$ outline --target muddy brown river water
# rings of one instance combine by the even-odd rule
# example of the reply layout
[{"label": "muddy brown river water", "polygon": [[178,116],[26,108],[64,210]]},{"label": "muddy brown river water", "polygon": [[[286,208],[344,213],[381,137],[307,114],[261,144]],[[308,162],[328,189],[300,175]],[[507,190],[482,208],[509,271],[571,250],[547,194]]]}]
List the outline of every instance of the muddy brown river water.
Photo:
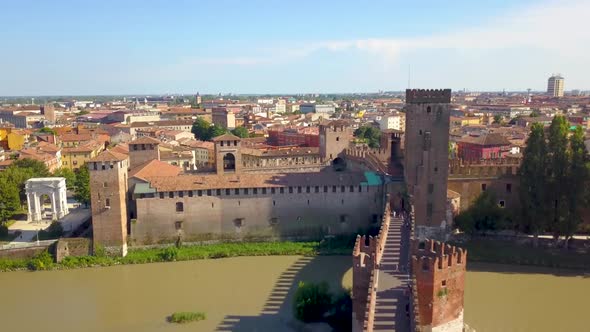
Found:
[{"label": "muddy brown river water", "polygon": [[[273,256],[269,257],[244,257],[210,260],[121,266],[64,271],[0,273],[0,331],[118,331],[135,332],[158,331],[287,331],[293,327],[291,298],[298,281],[328,281],[335,291],[351,285],[350,257],[341,256],[308,258],[295,256]],[[590,278],[547,269],[525,268],[488,264],[471,264],[466,281],[465,313],[466,321],[479,332],[504,331],[588,331],[587,303],[590,298]],[[166,322],[166,317],[176,311],[203,311],[208,315],[205,321],[182,325],[173,325]]]}]

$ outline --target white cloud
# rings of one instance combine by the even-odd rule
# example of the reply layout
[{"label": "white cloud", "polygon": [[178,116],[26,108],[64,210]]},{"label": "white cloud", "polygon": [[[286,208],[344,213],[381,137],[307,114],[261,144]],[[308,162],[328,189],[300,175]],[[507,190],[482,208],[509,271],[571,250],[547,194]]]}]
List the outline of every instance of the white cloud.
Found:
[{"label": "white cloud", "polygon": [[453,49],[459,51],[514,48],[541,49],[550,50],[561,56],[584,55],[590,54],[590,33],[585,25],[590,17],[590,0],[563,0],[561,1],[552,1],[526,8],[519,9],[484,23],[480,26],[469,26],[459,31],[440,33],[414,38],[400,38],[394,39],[374,38],[354,40],[327,41],[293,45],[288,47],[280,46],[262,50],[263,56],[204,58],[189,59],[185,64],[226,65],[254,65],[283,63],[311,56],[315,53],[324,50],[337,53],[355,50],[380,57],[386,62],[391,63],[397,61],[401,53],[410,51],[426,49]]}]

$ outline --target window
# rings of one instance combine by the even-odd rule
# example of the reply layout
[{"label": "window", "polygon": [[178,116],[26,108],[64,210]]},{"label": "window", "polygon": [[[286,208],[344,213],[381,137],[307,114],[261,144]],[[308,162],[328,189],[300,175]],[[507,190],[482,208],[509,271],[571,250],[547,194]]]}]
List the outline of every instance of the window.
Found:
[{"label": "window", "polygon": [[176,212],[184,212],[184,207],[182,202],[177,202],[176,205]]},{"label": "window", "polygon": [[246,219],[242,218],[238,218],[234,219],[234,226],[237,228],[242,228],[240,227],[244,226],[244,220]]},{"label": "window", "polygon": [[345,186],[341,186],[341,192],[344,193],[345,191]]},{"label": "window", "polygon": [[332,186],[332,192],[335,193],[336,191],[336,186]]},{"label": "window", "polygon": [[221,189],[216,189],[216,195],[219,196],[221,195]]},{"label": "window", "polygon": [[509,193],[513,192],[512,191],[512,185],[511,183],[507,183],[506,186],[506,191]]},{"label": "window", "polygon": [[336,141],[339,141],[339,137],[336,137]]},{"label": "window", "polygon": [[210,189],[208,189],[206,193],[208,195],[206,196],[211,196],[212,194],[212,190]]},{"label": "window", "polygon": [[306,193],[310,193],[311,191],[311,190],[310,186],[307,186],[306,189]]},{"label": "window", "polygon": [[362,187],[360,184],[358,187],[358,191],[359,193],[362,192]]},{"label": "window", "polygon": [[289,187],[289,193],[293,193],[293,187]]},{"label": "window", "polygon": [[184,191],[180,191],[179,190],[178,195],[180,198],[184,197]]},{"label": "window", "polygon": [[199,197],[202,196],[203,193],[202,190],[198,190],[197,193],[197,194]]},{"label": "window", "polygon": [[267,192],[267,188],[262,188],[261,191],[262,189],[262,194],[266,194]]},{"label": "window", "polygon": [[274,218],[270,218],[269,223],[272,226],[277,225],[279,221],[280,220],[276,217],[272,217]]},{"label": "window", "polygon": [[418,249],[421,250],[425,250],[426,246],[425,242],[419,242],[419,244]]},{"label": "window", "polygon": [[441,286],[443,287],[446,287],[447,285],[446,280],[442,280],[441,282]]},{"label": "window", "polygon": [[276,188],[272,187],[274,188],[271,188],[271,194],[275,194],[276,192]]},{"label": "window", "polygon": [[481,189],[482,191],[486,191],[487,187],[487,184],[483,183],[481,185]]},{"label": "window", "polygon": [[192,190],[190,191],[188,191],[188,197],[193,197],[194,193]]},{"label": "window", "polygon": [[108,183],[107,182],[103,182],[103,186],[104,188],[108,187]]},{"label": "window", "polygon": [[225,189],[225,195],[231,195],[231,193],[230,189]]},{"label": "window", "polygon": [[324,191],[323,189],[324,193],[328,192],[328,186],[324,186]]},{"label": "window", "polygon": [[223,148],[224,144],[224,141],[221,141],[221,145]]},{"label": "window", "polygon": [[348,220],[348,216],[346,215],[340,215],[339,220],[340,218],[340,223],[344,223]]},{"label": "window", "polygon": [[110,207],[110,199],[108,198],[106,198],[105,203],[105,208],[110,209],[111,205]]},{"label": "window", "polygon": [[284,192],[284,187],[281,187],[279,191],[280,191],[280,194],[283,194]]},{"label": "window", "polygon": [[234,192],[237,196],[238,195],[241,193],[239,193],[239,189],[235,189]]},{"label": "window", "polygon": [[248,195],[249,193],[249,192],[248,188],[244,188],[243,192],[244,190],[244,195]]},{"label": "window", "polygon": [[182,228],[182,221],[176,221],[175,224],[175,229],[177,230],[181,230]]},{"label": "window", "polygon": [[419,135],[422,135],[422,130],[419,130]]},{"label": "window", "polygon": [[297,191],[298,193],[302,193],[302,187],[300,186],[298,186]]},{"label": "window", "polygon": [[432,110],[430,106],[428,106],[427,109],[427,113],[431,113]]},{"label": "window", "polygon": [[319,193],[319,186],[315,186],[315,193]]},{"label": "window", "polygon": [[169,192],[169,198],[174,198],[174,192]]},{"label": "window", "polygon": [[349,189],[351,191],[349,192],[354,192],[354,187],[352,184]]},{"label": "window", "polygon": [[500,200],[499,202],[499,206],[500,208],[504,208],[505,206],[505,202],[504,200]]},{"label": "window", "polygon": [[164,199],[164,192],[161,192],[159,193],[160,199]]},{"label": "window", "polygon": [[253,193],[255,196],[258,192],[258,188],[253,188]]}]

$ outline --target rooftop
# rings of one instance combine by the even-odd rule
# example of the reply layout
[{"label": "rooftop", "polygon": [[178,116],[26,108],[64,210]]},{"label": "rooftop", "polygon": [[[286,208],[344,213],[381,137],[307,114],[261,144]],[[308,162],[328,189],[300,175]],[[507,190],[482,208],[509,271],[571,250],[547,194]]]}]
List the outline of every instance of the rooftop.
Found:
[{"label": "rooftop", "polygon": [[124,160],[128,158],[126,155],[109,150],[105,150],[96,157],[91,160],[91,162],[113,161],[120,161]]}]

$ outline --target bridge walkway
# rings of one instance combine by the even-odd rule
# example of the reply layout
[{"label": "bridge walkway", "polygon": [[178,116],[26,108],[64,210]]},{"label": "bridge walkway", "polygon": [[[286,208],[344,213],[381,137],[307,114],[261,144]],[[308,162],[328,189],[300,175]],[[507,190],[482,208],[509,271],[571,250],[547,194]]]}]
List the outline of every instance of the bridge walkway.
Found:
[{"label": "bridge walkway", "polygon": [[409,292],[408,283],[410,279],[409,270],[410,230],[405,225],[404,219],[398,215],[392,218],[390,224],[379,269],[374,321],[373,326],[373,331],[410,331],[410,322],[407,310],[409,307]]}]

